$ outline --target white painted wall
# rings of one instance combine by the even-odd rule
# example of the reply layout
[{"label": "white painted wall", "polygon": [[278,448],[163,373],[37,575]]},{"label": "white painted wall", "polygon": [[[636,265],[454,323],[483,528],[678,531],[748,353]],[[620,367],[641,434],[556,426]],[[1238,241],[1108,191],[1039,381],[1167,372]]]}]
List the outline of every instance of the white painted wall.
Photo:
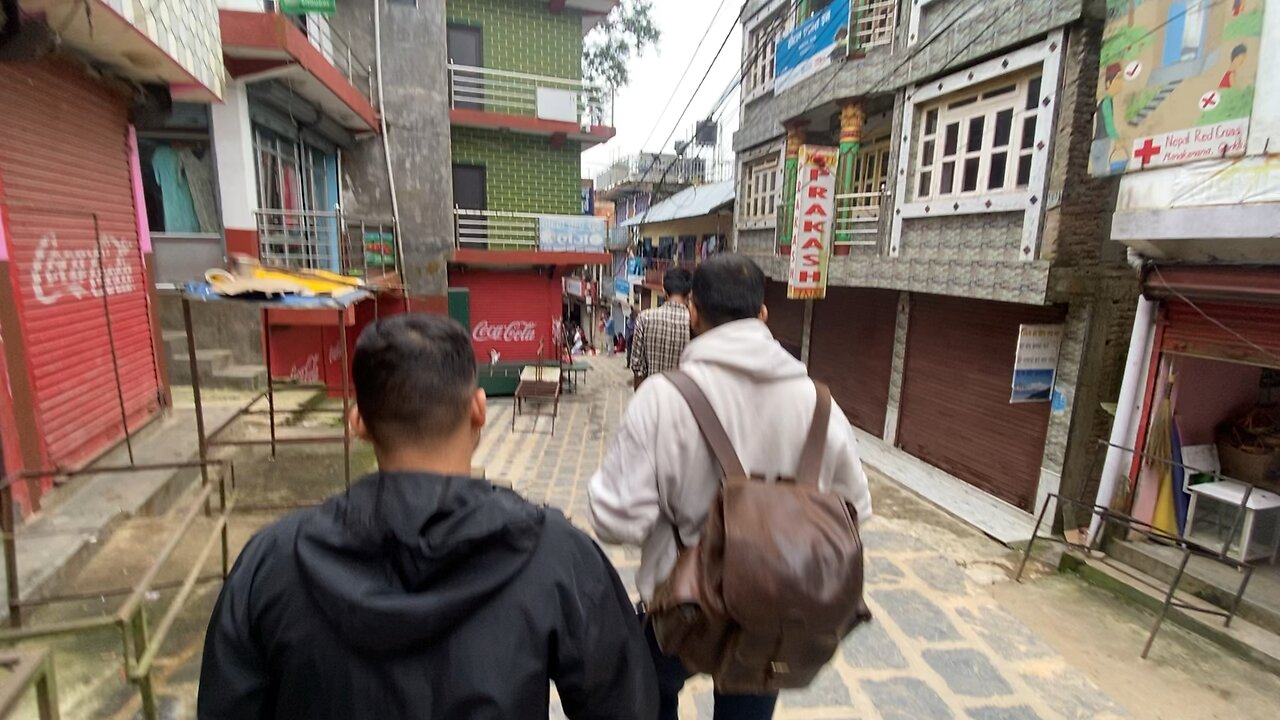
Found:
[{"label": "white painted wall", "polygon": [[253,131],[249,113],[248,94],[243,84],[233,81],[225,89],[223,103],[211,105],[212,135],[217,166],[221,207],[224,227],[229,229],[256,230],[255,212],[257,205],[255,158],[253,147]]}]

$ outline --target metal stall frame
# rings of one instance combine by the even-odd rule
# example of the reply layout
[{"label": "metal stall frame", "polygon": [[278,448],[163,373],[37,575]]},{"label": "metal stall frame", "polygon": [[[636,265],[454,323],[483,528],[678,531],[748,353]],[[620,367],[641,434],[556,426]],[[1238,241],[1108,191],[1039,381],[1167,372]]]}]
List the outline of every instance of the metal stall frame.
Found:
[{"label": "metal stall frame", "polygon": [[[0,645],[114,629],[120,633],[126,677],[139,689],[144,719],[157,720],[159,715],[151,674],[155,658],[198,583],[225,580],[230,568],[228,525],[235,503],[234,493],[235,475],[234,464],[228,460],[200,461],[103,467],[71,471],[48,469],[22,472],[6,477],[0,485],[0,522],[3,526],[4,556],[11,630],[0,631]],[[133,472],[141,470],[200,469],[203,478],[207,478],[210,465],[220,469],[216,484],[205,482],[182,517],[176,530],[171,534],[139,581],[132,586],[22,600],[17,570],[17,542],[12,487],[15,482],[51,476],[66,477]],[[95,598],[127,596],[112,615],[63,621],[41,626],[23,627],[23,609]],[[157,583],[156,579],[201,514],[207,515],[215,490],[219,498],[220,511],[192,566],[180,582]],[[149,592],[177,587],[178,591],[153,629],[148,625],[146,602]],[[202,575],[201,571],[216,544],[221,547],[221,574]],[[53,712],[56,719],[56,690],[51,684]]]},{"label": "metal stall frame", "polygon": [[12,674],[0,684],[0,717],[8,717],[18,706],[27,690],[35,689],[39,720],[59,720],[60,713],[57,701],[57,689],[55,669],[50,652],[43,650],[0,654],[0,666]]},{"label": "metal stall frame", "polygon": [[[335,311],[338,324],[339,344],[341,348],[342,395],[342,436],[328,435],[281,438],[277,433],[275,394],[275,380],[271,371],[271,335],[268,312],[273,309],[286,310],[300,308],[272,301],[246,300],[227,300],[233,302],[254,305],[260,308],[259,320],[262,329],[264,359],[267,366],[267,388],[241,407],[229,420],[216,430],[208,432],[206,428],[191,303],[204,300],[185,291],[182,295],[183,320],[192,384],[200,460],[206,461],[215,447],[269,446],[274,462],[280,445],[343,442],[344,487],[349,490],[351,483],[351,458],[352,436],[348,419],[352,402],[350,353],[348,349],[347,311],[370,296],[366,294],[345,305],[334,302],[319,309]],[[244,416],[266,414],[269,419],[269,437],[234,440],[223,440],[218,437]],[[291,509],[307,505],[241,505],[241,511],[265,511]],[[295,388],[319,387],[327,391],[327,385],[294,385]],[[264,399],[268,402],[266,411],[254,408]],[[306,412],[323,412],[323,410],[311,409]]]},{"label": "metal stall frame", "polygon": [[[1140,656],[1146,660],[1157,635],[1172,608],[1223,618],[1225,627],[1230,627],[1249,584],[1255,568],[1253,564],[1231,557],[1229,549],[1241,526],[1252,489],[1252,484],[1209,470],[1188,466],[1183,463],[1099,440],[1099,444],[1133,453],[1135,457],[1180,467],[1188,471],[1212,476],[1216,479],[1239,482],[1249,486],[1236,510],[1231,529],[1221,547],[1210,547],[1186,538],[1184,531],[1174,535],[1129,515],[1101,505],[1053,493],[1046,495],[1015,576],[1015,582],[1020,582],[1037,540],[1053,542],[1081,552],[1087,557],[1094,557],[1101,546],[1109,524],[1114,523],[1155,542],[1178,548],[1182,554],[1178,567],[1164,594],[1164,599]],[[1192,556],[1204,557],[1236,570],[1241,574],[1241,581],[1228,609],[1216,609],[1183,602],[1175,597]],[[1051,507],[1062,510],[1059,503],[1080,509],[1089,515],[1102,519],[1102,530],[1084,542],[1074,542],[1066,537],[1042,536],[1040,532]],[[1101,562],[1136,581],[1159,590],[1163,589],[1099,555]]]}]

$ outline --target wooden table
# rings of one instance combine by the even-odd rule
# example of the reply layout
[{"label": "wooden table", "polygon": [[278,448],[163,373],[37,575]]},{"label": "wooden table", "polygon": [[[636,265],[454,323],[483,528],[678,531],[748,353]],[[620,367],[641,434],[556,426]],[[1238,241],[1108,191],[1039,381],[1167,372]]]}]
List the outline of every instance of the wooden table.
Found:
[{"label": "wooden table", "polygon": [[[552,407],[551,420],[551,431],[554,435],[555,422],[558,412],[558,404],[561,391],[562,371],[557,367],[549,367],[537,365],[531,365],[523,369],[520,375],[520,380],[515,393],[512,420],[512,430],[515,430],[516,417],[524,413],[524,401],[529,400],[544,404],[550,403]],[[535,415],[542,415],[541,411]]]}]

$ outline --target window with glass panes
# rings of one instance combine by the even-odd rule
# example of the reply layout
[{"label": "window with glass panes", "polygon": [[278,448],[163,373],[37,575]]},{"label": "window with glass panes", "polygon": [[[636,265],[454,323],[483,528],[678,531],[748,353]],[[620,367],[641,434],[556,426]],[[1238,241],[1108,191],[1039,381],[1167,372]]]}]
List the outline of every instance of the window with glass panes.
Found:
[{"label": "window with glass panes", "polygon": [[[862,144],[855,158],[854,183],[853,192],[869,200],[856,204],[863,205],[879,204],[878,197],[883,195],[886,190],[889,170],[889,137],[886,135]],[[873,194],[877,198],[872,200]]]},{"label": "window with glass panes", "polygon": [[776,14],[763,21],[750,31],[747,52],[744,62],[744,97],[748,100],[772,90],[775,74],[776,42],[783,26],[784,14]]},{"label": "window with glass panes", "polygon": [[1037,73],[1003,80],[947,98],[920,109],[918,117],[917,165],[915,174],[914,195],[917,200],[945,197],[989,194],[1024,189],[1030,181],[1036,131],[1040,113],[1041,75]]},{"label": "window with glass panes", "polygon": [[773,221],[779,199],[779,190],[781,184],[778,159],[776,154],[744,164],[742,196],[742,220],[749,222]]}]

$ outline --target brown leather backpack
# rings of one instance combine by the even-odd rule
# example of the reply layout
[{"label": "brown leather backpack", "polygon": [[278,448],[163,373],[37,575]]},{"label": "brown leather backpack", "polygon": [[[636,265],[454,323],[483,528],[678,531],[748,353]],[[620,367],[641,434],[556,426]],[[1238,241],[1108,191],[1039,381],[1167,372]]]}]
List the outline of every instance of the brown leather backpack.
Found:
[{"label": "brown leather backpack", "polygon": [[665,374],[684,397],[722,470],[721,487],[707,517],[699,541],[687,547],[672,521],[679,553],[674,571],[657,589],[647,609],[663,653],[680,658],[690,672],[711,674],[719,691],[730,693],[764,693],[806,687],[831,659],[842,640],[854,627],[872,617],[863,600],[863,557],[855,506],[836,494],[818,489],[831,412],[829,389],[818,382],[815,413],[795,478],[768,479],[747,474],[721,423],[701,389],[687,376],[677,371]]}]

